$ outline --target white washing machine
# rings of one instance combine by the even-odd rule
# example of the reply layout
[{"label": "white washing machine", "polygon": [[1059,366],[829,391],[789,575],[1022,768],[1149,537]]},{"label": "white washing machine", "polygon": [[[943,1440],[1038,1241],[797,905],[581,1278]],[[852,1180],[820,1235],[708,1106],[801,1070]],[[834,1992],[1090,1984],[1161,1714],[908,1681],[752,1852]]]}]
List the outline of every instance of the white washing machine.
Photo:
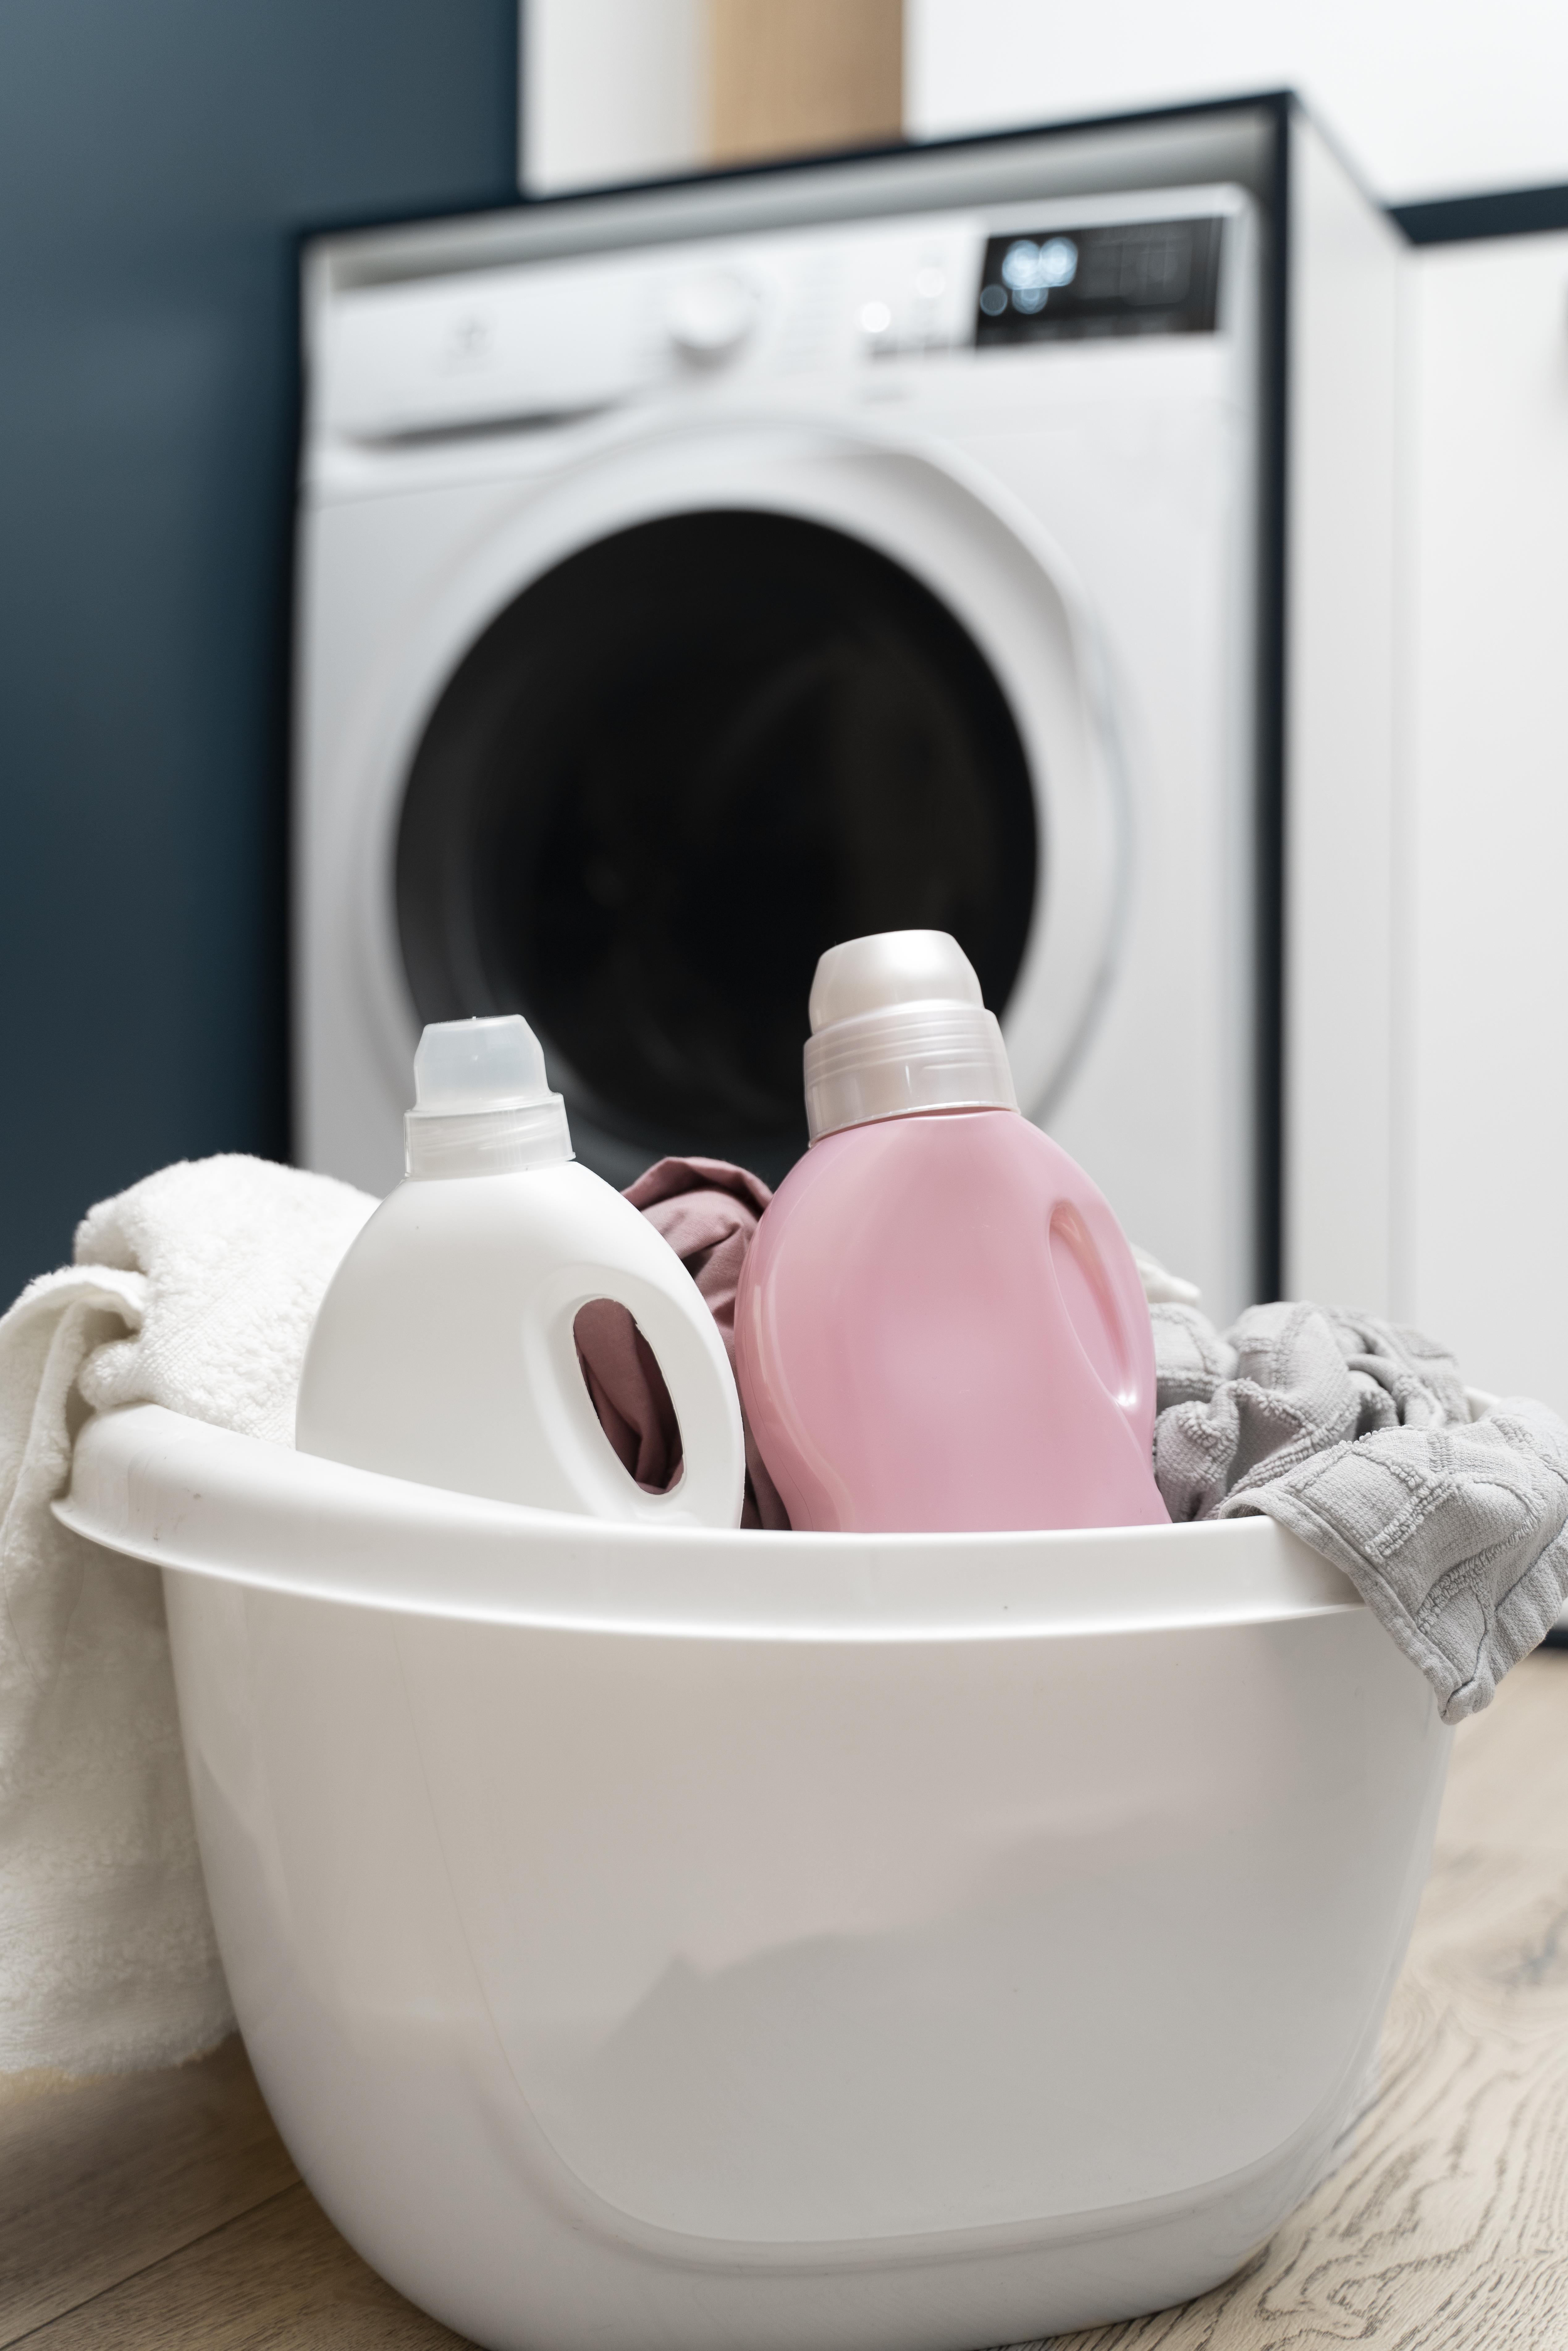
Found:
[{"label": "white washing machine", "polygon": [[620,1183],[665,1151],[732,1157],[776,1180],[806,1144],[800,1080],[808,985],[821,947],[868,930],[929,925],[957,934],[1002,1016],[1021,1102],[1095,1176],[1134,1237],[1196,1280],[1221,1315],[1272,1283],[1278,1251],[1279,689],[1280,272],[1269,268],[1282,118],[1223,110],[1146,126],[1142,146],[1036,137],[694,183],[319,243],[308,255],[296,841],[298,1136],[304,1161],[382,1192],[398,1179],[413,1050],[422,1021],[520,1008],[541,1036],[582,1159]]}]

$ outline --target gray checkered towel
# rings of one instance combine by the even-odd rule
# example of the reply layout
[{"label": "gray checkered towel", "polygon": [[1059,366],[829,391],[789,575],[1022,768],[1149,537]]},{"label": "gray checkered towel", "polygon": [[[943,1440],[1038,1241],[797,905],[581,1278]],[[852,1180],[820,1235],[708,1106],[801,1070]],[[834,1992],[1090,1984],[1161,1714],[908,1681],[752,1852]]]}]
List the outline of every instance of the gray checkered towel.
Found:
[{"label": "gray checkered towel", "polygon": [[1222,1337],[1191,1304],[1153,1302],[1157,1373],[1156,1479],[1173,1520],[1266,1513],[1339,1566],[1437,1693],[1445,1720],[1454,1723],[1490,1703],[1499,1678],[1544,1637],[1568,1593],[1568,1426],[1543,1405],[1516,1398],[1487,1405],[1477,1417],[1452,1357],[1418,1334],[1361,1314],[1287,1302],[1252,1308]]}]

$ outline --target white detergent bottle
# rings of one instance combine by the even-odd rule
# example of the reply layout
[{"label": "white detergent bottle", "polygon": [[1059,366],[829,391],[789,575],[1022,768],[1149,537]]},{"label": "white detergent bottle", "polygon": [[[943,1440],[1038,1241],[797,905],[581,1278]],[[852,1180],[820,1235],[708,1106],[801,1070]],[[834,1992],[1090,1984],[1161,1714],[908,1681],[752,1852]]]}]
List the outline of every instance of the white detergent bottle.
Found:
[{"label": "white detergent bottle", "polygon": [[[406,1116],[407,1178],[369,1218],[322,1300],[306,1355],[296,1412],[298,1449],[424,1484],[547,1509],[651,1524],[738,1525],[746,1475],[740,1405],[722,1341],[697,1288],[669,1245],[620,1194],[573,1159],[562,1097],[549,1091],[540,1046],[520,1015],[427,1026],[415,1057],[416,1107]],[[578,1359],[572,1325],[584,1303],[607,1297],[627,1307],[660,1364],[680,1425],[683,1468],[667,1495],[641,1489],[620,1463],[599,1424]]]}]

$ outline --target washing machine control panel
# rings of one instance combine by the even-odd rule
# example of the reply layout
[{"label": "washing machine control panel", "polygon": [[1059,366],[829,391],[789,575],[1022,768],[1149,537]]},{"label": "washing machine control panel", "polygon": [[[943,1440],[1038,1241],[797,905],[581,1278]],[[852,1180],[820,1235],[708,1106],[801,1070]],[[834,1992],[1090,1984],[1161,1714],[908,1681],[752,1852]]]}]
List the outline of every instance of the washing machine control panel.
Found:
[{"label": "washing machine control panel", "polygon": [[1217,326],[1222,221],[1210,217],[1042,227],[1036,235],[997,234],[987,241],[975,325],[977,349],[1132,335],[1213,332]]},{"label": "washing machine control panel", "polygon": [[983,357],[1000,347],[1211,330],[1223,324],[1226,192],[1182,192],[1137,200],[1092,200],[1001,216],[951,214],[548,259],[342,290],[313,322],[312,433],[353,443],[383,444],[477,430],[538,429],[648,399],[698,395],[727,378],[773,381],[845,373],[892,361]]}]

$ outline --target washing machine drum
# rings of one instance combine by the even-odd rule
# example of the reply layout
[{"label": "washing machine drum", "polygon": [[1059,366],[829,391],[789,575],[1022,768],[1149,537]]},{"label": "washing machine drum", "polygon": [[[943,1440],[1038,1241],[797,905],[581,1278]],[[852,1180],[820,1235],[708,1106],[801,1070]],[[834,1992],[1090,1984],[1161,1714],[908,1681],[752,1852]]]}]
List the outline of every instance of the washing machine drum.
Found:
[{"label": "washing machine drum", "polygon": [[888,557],[826,525],[775,513],[721,510],[655,519],[601,539],[533,581],[491,624],[453,674],[426,727],[411,770],[397,841],[397,915],[407,977],[422,1020],[520,1009],[542,1037],[569,1103],[580,1155],[616,1176],[667,1150],[735,1157],[776,1179],[806,1145],[800,1075],[807,1000],[817,956],[835,941],[894,927],[936,926],[960,938],[993,1008],[1006,1006],[1030,935],[1041,851],[1027,758],[1003,692],[970,635],[938,598]]}]

